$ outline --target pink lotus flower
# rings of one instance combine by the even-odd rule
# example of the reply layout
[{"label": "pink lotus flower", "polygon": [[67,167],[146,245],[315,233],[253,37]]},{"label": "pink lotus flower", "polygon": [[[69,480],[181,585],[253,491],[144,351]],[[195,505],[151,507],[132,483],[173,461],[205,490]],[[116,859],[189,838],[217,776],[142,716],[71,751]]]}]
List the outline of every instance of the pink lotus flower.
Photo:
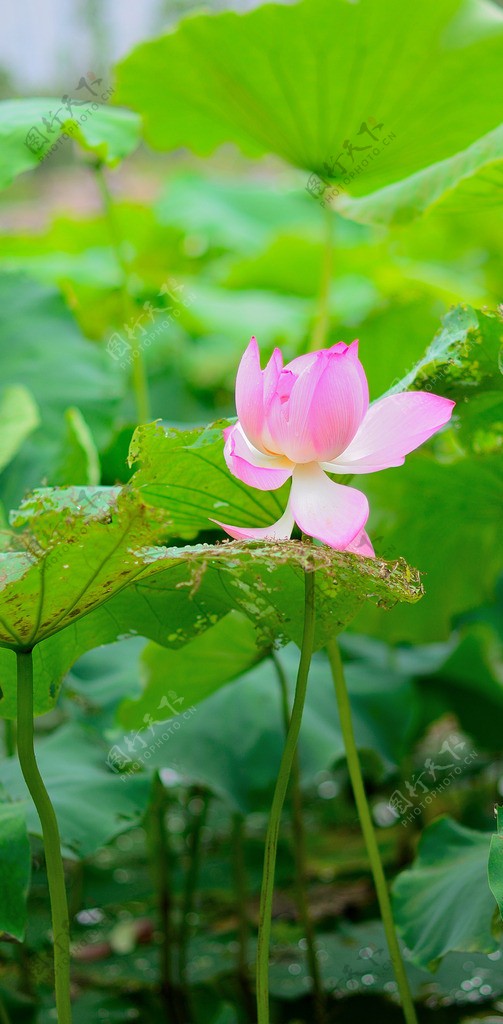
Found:
[{"label": "pink lotus flower", "polygon": [[348,346],[340,341],[332,347],[297,357],[284,367],[280,349],[275,349],[265,369],[261,371],[258,344],[253,336],[241,360],[236,379],[236,405],[239,421],[224,430],[226,463],[232,474],[251,487],[273,491],[291,478],[292,484],[286,510],[277,522],[266,528],[238,527],[213,520],[235,539],[288,539],[296,522],[302,531],[336,549],[374,556],[373,548],[364,528],[370,512],[366,495],[355,488],[333,482],[326,474],[362,474],[402,465],[407,454],[422,444],[449,420],[455,402],[424,392],[404,392],[381,398],[369,406],[367,377],[358,356],[358,341]]}]

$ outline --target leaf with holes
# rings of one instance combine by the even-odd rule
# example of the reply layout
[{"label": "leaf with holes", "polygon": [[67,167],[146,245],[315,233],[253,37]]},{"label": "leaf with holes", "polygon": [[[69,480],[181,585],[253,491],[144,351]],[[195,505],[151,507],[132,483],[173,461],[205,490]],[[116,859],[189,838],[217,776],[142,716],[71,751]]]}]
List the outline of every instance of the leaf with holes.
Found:
[{"label": "leaf with holes", "polygon": [[[367,598],[387,607],[399,601],[416,601],[423,595],[419,575],[401,560],[389,563],[338,552],[315,544],[292,541],[272,543],[228,543],[165,548],[151,544],[184,513],[186,489],[191,495],[190,484],[182,485],[181,513],[175,498],[166,502],[167,511],[143,504],[150,485],[143,487],[140,469],[135,488],[59,488],[37,491],[12,516],[11,544],[0,555],[0,645],[13,652],[35,647],[36,713],[43,713],[54,702],[60,677],[82,653],[96,645],[139,633],[167,646],[180,647],[232,609],[244,613],[258,628],[260,645],[269,645],[278,638],[300,643],[303,629],[305,571],[316,571],[317,616],[316,645],[321,647],[328,637],[344,628]],[[0,711],[6,718],[15,716],[13,655],[3,654],[4,672]],[[185,478],[193,482],[190,459],[182,447]],[[203,461],[207,478],[212,482],[212,462]],[[211,442],[221,459],[221,443]]]},{"label": "leaf with holes", "polygon": [[[214,580],[208,594],[203,583],[196,597],[191,597],[183,558],[174,560],[169,574],[160,557],[166,549],[151,547],[159,533],[161,514],[144,506],[128,488],[56,488],[35,492],[11,518],[18,531],[7,534],[8,547],[0,555],[0,649],[2,676],[0,712],[4,717],[16,717],[14,651],[35,647],[35,714],[45,713],[54,703],[61,677],[84,651],[125,636],[144,635],[158,642],[180,646],[229,610],[229,597]],[[162,578],[154,590],[146,579],[158,572]]]},{"label": "leaf with holes", "polygon": [[148,541],[155,538],[159,525],[154,526],[154,518],[130,491],[117,489],[67,488],[34,492],[11,517],[12,530],[9,548],[2,552],[0,564],[1,592],[0,644],[13,650],[27,650],[84,615],[149,568],[138,552]]},{"label": "leaf with holes", "polygon": [[306,572],[315,572],[316,614],[315,649],[323,646],[329,637],[343,630],[365,601],[370,600],[386,608],[402,601],[412,603],[419,600],[423,593],[419,572],[409,567],[402,558],[389,563],[373,558],[365,558],[312,543],[292,540],[276,542],[225,542],[215,545],[200,544],[179,548],[152,549],[152,563],[167,571],[149,579],[148,588],[154,590],[174,569],[181,589],[188,588],[196,597],[200,586],[204,583],[206,596],[215,595],[217,602],[221,602],[223,593],[227,595],[228,609],[235,609],[248,616],[257,627],[260,644],[266,647],[278,639],[282,641],[292,640],[301,646],[304,615],[304,578]]}]

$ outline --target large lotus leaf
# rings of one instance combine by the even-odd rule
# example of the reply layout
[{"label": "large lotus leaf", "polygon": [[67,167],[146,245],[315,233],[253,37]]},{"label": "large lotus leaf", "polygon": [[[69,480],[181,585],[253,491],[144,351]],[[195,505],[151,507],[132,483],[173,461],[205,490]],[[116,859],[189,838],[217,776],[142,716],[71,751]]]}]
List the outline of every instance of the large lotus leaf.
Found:
[{"label": "large lotus leaf", "polygon": [[410,177],[370,194],[358,198],[342,194],[336,201],[336,211],[363,224],[380,224],[405,223],[426,212],[439,209],[443,212],[465,213],[472,206],[498,206],[501,201],[501,190],[503,186],[503,126],[499,126],[462,152],[418,172]]},{"label": "large lotus leaf", "polygon": [[138,47],[118,65],[118,100],[143,113],[147,140],[157,148],[172,150],[185,145],[204,156],[226,142],[233,142],[252,157],[273,152],[292,164],[327,175],[326,167],[341,157],[341,166],[331,169],[359,195],[401,179],[461,151],[499,124],[503,58],[502,15],[493,5],[477,2],[423,0],[420,19],[399,0],[382,5],[366,0],[354,5],[341,0],[303,0],[293,5],[265,4],[245,14],[228,11],[218,14],[203,13],[183,19],[174,31]]},{"label": "large lotus leaf", "polygon": [[[61,677],[82,653],[100,643],[109,643],[123,636],[145,635],[159,642],[180,645],[229,610],[229,596],[220,593],[217,581],[207,596],[204,581],[195,599],[183,585],[187,575],[182,558],[175,560],[173,571],[164,574],[165,565],[154,557],[166,549],[150,547],[159,533],[158,514],[142,505],[130,491],[117,488],[68,488],[37,491],[12,517],[18,532],[4,535],[9,544],[0,555],[0,637],[1,649],[2,677],[1,715],[9,718],[15,715],[15,659],[12,652],[35,646],[35,713],[43,713],[53,705]],[[153,572],[163,577],[153,594],[148,587],[139,586]]]},{"label": "large lotus leaf", "polygon": [[[73,139],[77,141],[83,149],[92,153],[101,161],[113,166],[135,149],[140,142],[140,118],[132,112],[102,105],[93,111],[95,101],[90,99],[83,107],[80,99],[71,111],[59,100],[53,97],[6,100],[0,103],[0,188],[6,187],[20,173],[38,165],[42,161],[51,157],[53,148],[59,149]],[[49,124],[44,124],[44,117]]]},{"label": "large lotus leaf", "polygon": [[[402,600],[412,604],[420,599],[423,592],[418,571],[409,567],[402,559],[387,563],[378,559],[364,558],[314,543],[291,540],[275,542],[224,542],[216,545],[198,544],[182,548],[154,548],[151,553],[151,568],[175,570],[178,576],[182,566],[185,574],[178,586],[182,589],[186,587],[196,596],[201,579],[205,578],[208,594],[215,588],[218,601],[226,592],[230,609],[234,608],[251,618],[258,630],[260,643],[266,645],[278,640],[292,640],[301,646],[304,617],[304,582],[306,572],[314,572],[316,613],[315,649],[324,645],[329,637],[343,630],[365,600],[369,600],[389,609]],[[155,588],[165,574],[150,580],[147,586]],[[148,551],[143,551],[143,558],[148,559]]]},{"label": "large lotus leaf", "polygon": [[81,617],[139,576],[150,566],[140,553],[150,539],[155,539],[159,529],[153,517],[131,492],[102,488],[63,488],[34,492],[11,517],[13,528],[9,548],[1,553],[1,611],[0,644],[13,650],[28,650]]},{"label": "large lotus leaf", "polygon": [[[155,577],[140,578],[83,617],[38,644],[33,652],[35,688],[35,714],[42,714],[51,709],[56,701],[61,680],[81,655],[99,645],[111,644],[117,640],[127,641],[132,637],[143,636],[170,647],[178,648],[213,624],[230,609],[229,596],[218,579],[203,579],[196,593],[192,593],[187,585],[187,573],[183,562],[178,562],[171,569],[159,572]],[[16,715],[16,668],[14,652],[0,648],[0,664],[3,696],[0,702],[0,710],[3,717],[12,718]]]},{"label": "large lotus leaf", "polygon": [[[261,645],[279,638],[301,641],[304,603],[304,570],[316,571],[316,647],[322,646],[330,636],[344,628],[367,598],[389,607],[399,600],[417,601],[422,593],[418,574],[399,560],[391,563],[366,559],[298,542],[265,544],[225,543],[216,546],[198,545],[193,547],[134,551],[137,575],[145,577],[131,585],[131,579],[123,581],[124,591],[59,634],[44,641],[36,652],[37,711],[42,714],[55,700],[58,680],[82,652],[93,646],[136,634],[143,634],[169,646],[179,647],[231,609],[236,609],[250,617],[257,627]],[[3,679],[2,714],[10,718],[15,712],[13,689],[13,663],[7,662]],[[104,596],[97,583],[96,603]]]},{"label": "large lotus leaf", "polygon": [[490,834],[467,828],[443,817],[425,829],[419,848],[417,859],[412,866],[397,877],[393,886],[395,919],[405,942],[412,952],[412,961],[421,967],[434,969],[443,956],[454,951],[490,953],[498,947],[491,926],[494,909],[494,901],[487,882],[487,861],[489,850]]},{"label": "large lotus leaf", "polygon": [[[40,714],[53,704],[61,676],[86,649],[139,633],[169,646],[179,647],[233,608],[244,613],[254,622],[266,644],[279,637],[301,641],[303,624],[305,571],[316,571],[317,611],[316,645],[321,646],[329,635],[342,629],[367,597],[389,606],[399,600],[416,601],[423,594],[418,573],[400,560],[388,563],[335,552],[328,548],[294,541],[279,543],[227,543],[179,548],[152,547],[170,517],[142,502],[137,488],[55,488],[35,492],[11,518],[16,531],[7,537],[11,544],[0,555],[0,643],[14,652],[37,646],[35,710]],[[4,654],[2,713],[6,718],[14,715],[14,659]]]},{"label": "large lotus leaf", "polygon": [[27,804],[23,801],[17,800],[13,802],[0,802],[0,932],[8,933],[19,940],[23,940],[27,917],[26,901],[29,888],[31,868],[31,853],[26,828],[26,816]]},{"label": "large lotus leaf", "polygon": [[[393,568],[377,560],[359,559],[324,547],[290,541],[277,544],[223,544],[212,549],[201,547],[185,549],[187,560],[203,558],[206,564],[220,564],[225,570],[227,555],[239,551],[240,567],[245,567],[248,558],[262,576],[239,580],[239,573],[233,569],[230,576],[234,606],[257,618],[264,601],[268,610],[264,623],[267,631],[267,614],[272,638],[279,632],[299,643],[301,636],[303,599],[302,570],[312,565],[328,572],[317,572],[318,587],[323,589],[323,601],[318,600],[317,643],[321,646],[331,630],[338,632],[352,619],[362,601],[373,595],[378,604],[393,604],[396,600],[416,601],[422,592],[417,574],[398,559]],[[283,491],[265,492],[249,488],[228,472],[223,457],[221,424],[202,430],[166,432],[162,426],[150,425],[138,428],[131,443],[130,462],[141,461],[141,467],[134,476],[132,486],[140,491],[143,500],[165,510],[169,518],[172,535],[191,538],[208,528],[212,517],[238,518],[239,522],[268,525],[283,511],[286,499],[281,497]],[[276,569],[275,588],[271,591],[270,586],[272,569]],[[272,613],[268,598],[272,593],[277,613]]]}]

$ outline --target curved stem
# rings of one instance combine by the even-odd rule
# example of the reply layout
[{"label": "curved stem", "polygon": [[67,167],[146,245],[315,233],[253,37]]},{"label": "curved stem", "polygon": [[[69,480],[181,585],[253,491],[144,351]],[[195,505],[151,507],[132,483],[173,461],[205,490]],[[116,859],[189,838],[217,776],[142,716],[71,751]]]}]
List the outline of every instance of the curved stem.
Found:
[{"label": "curved stem", "polygon": [[[123,253],[123,241],[119,224],[117,218],[114,203],[102,165],[99,163],[94,165],[96,178],[102,199],[104,212],[108,226],[112,246],[120,274],[121,282],[120,289],[122,310],[125,325],[131,316],[132,304],[129,289],[129,268]],[[140,423],[147,422],[150,418],[150,407],[147,378],[142,348],[137,337],[133,335],[133,351],[132,382],[136,405],[137,416]]]},{"label": "curved stem", "polygon": [[[317,955],[315,928],[311,917],[306,890],[307,868],[306,839],[303,816],[302,795],[300,780],[300,769],[298,752],[296,749],[292,765],[291,782],[292,812],[292,828],[296,881],[295,889],[298,914],[303,927],[307,950],[307,958],[312,984],[316,1024],[324,1024],[324,996]],[[283,717],[286,734],[290,723],[290,713],[287,682],[283,666],[274,651],[271,656],[276,670],[281,692]]]},{"label": "curved stem", "polygon": [[329,321],[329,305],[333,266],[333,212],[328,206],[324,211],[325,228],[321,278],[317,304],[317,309],[310,347],[311,352],[326,346]]},{"label": "curved stem", "polygon": [[305,604],[303,638],[294,701],[289,726],[274,793],[266,836],[260,908],[257,954],[257,1015],[258,1024],[269,1024],[269,952],[275,867],[281,814],[287,790],[301,724],[314,639],[315,615],[315,579],[314,572],[305,572]]},{"label": "curved stem", "polygon": [[410,989],[397,937],[387,884],[382,864],[369,806],[366,795],[353,728],[349,697],[346,685],[340,652],[337,642],[334,638],[326,645],[332,672],[339,711],[340,723],[345,745],[348,769],[372,872],[382,920],[401,1000],[404,1017],[407,1024],[417,1024],[417,1020]]},{"label": "curved stem", "polygon": [[58,1024],[71,1024],[69,923],[64,873],[59,832],[56,815],[38,768],[34,752],[33,703],[33,669],[32,652],[17,653],[17,692],[18,756],[23,775],[39,816],[42,827],[51,909],[54,953],[55,988]]}]

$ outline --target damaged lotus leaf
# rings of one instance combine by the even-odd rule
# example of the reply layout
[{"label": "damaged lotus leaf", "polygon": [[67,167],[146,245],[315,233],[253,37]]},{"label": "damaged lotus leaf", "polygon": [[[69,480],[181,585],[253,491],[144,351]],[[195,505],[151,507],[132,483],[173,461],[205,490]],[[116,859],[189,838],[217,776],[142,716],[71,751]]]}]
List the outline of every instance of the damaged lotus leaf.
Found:
[{"label": "damaged lotus leaf", "polygon": [[[416,602],[423,594],[419,571],[409,567],[402,558],[388,563],[375,558],[364,558],[314,543],[291,540],[272,542],[233,541],[212,545],[201,544],[182,548],[155,549],[151,554],[155,563],[174,567],[183,563],[186,572],[185,585],[196,595],[203,579],[209,595],[215,587],[219,600],[223,592],[228,594],[229,609],[237,609],[252,619],[258,629],[260,643],[264,646],[278,639],[301,644],[304,618],[304,572],[315,572],[315,592],[316,614],[315,650],[322,647],[328,640],[347,626],[365,600],[369,599],[384,607],[391,607],[399,601]],[[156,588],[158,578],[149,580],[149,587]]]},{"label": "damaged lotus leaf", "polygon": [[303,570],[316,571],[317,611],[316,647],[346,626],[367,597],[387,607],[399,601],[416,601],[423,593],[418,573],[400,560],[388,563],[333,551],[327,547],[293,541],[277,543],[228,543],[169,548],[152,545],[166,525],[162,511],[146,507],[131,488],[58,488],[35,492],[11,518],[15,531],[3,535],[8,547],[0,555],[0,645],[11,650],[0,652],[3,693],[0,706],[3,717],[15,716],[15,660],[11,652],[35,647],[35,714],[45,713],[55,702],[59,680],[81,654],[94,646],[140,634],[168,647],[179,648],[236,608],[255,622],[261,646],[279,639],[301,641],[304,609]]},{"label": "damaged lotus leaf", "polygon": [[203,429],[186,430],[166,429],[158,423],[138,427],[132,439],[129,454],[129,465],[141,461],[141,467],[133,477],[132,486],[140,492],[142,500],[165,510],[169,515],[171,536],[190,540],[202,531],[216,530],[211,518],[237,517],[246,525],[267,526],[283,512],[284,504],[283,495],[287,493],[289,485],[274,491],[260,491],[249,487],[230,474],[224,460],[222,430],[232,421],[224,420]]},{"label": "damaged lotus leaf", "polygon": [[[189,595],[183,563],[177,562],[167,574],[160,556],[165,549],[152,547],[162,528],[162,514],[142,504],[129,488],[59,488],[37,491],[10,517],[15,531],[3,531],[0,558],[0,652],[1,682],[0,713],[5,717],[16,717],[14,651],[34,647],[35,714],[43,714],[54,704],[60,679],[82,653],[98,645],[139,634],[166,645],[177,647],[212,625],[230,609],[228,595],[213,582],[209,595],[203,582],[195,599]],[[159,573],[162,577],[154,589],[146,585],[146,577]]]},{"label": "damaged lotus leaf", "polygon": [[405,390],[427,390],[458,401],[464,398],[472,399],[479,394],[503,390],[503,319],[500,311],[477,310],[467,305],[459,305],[448,312],[443,319],[443,326],[434,338],[421,360],[400,380],[395,383],[388,393],[399,392]]},{"label": "damaged lotus leaf", "polygon": [[4,549],[0,556],[0,644],[14,650],[28,650],[81,617],[150,568],[139,553],[139,549],[159,534],[160,526],[154,522],[154,516],[129,490],[68,488],[36,491],[11,517],[12,532],[4,538]]}]

